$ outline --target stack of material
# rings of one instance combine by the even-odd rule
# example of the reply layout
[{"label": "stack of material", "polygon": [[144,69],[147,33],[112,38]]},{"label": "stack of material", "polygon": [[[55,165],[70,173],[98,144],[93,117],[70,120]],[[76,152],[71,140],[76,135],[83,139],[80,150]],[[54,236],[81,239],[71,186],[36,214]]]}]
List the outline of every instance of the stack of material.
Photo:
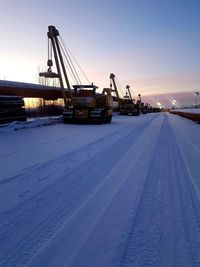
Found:
[{"label": "stack of material", "polygon": [[15,96],[4,96],[0,95],[0,124],[6,123],[14,121],[26,121],[27,118],[24,106],[24,101],[21,97]]}]

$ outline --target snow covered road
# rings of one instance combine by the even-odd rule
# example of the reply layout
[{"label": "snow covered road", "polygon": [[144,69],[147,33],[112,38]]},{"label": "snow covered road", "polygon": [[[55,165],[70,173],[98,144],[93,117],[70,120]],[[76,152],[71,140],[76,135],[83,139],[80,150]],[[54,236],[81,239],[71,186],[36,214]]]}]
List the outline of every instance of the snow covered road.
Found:
[{"label": "snow covered road", "polygon": [[15,132],[0,131],[0,169],[0,266],[16,266],[62,267],[67,266],[85,267],[100,266],[104,267],[125,266],[182,266],[200,266],[200,127],[192,122],[174,115],[161,113],[136,117],[114,116],[113,121],[110,125],[68,125],[60,124],[37,128],[27,129]]}]

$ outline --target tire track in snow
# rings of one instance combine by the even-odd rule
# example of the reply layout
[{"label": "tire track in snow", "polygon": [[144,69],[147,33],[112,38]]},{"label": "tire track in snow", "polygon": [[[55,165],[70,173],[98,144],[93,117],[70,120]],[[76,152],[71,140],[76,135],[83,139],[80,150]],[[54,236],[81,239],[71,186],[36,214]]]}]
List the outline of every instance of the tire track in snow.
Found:
[{"label": "tire track in snow", "polygon": [[[181,255],[185,262],[178,262],[180,266],[191,266],[195,267],[200,266],[200,204],[198,196],[193,184],[193,178],[191,175],[190,168],[193,168],[188,163],[185,158],[184,152],[182,150],[176,135],[175,134],[175,128],[180,126],[173,123],[173,119],[171,115],[168,115],[169,120],[169,124],[168,128],[171,130],[169,132],[171,140],[171,155],[173,155],[172,160],[171,158],[172,170],[174,171],[173,176],[174,178],[177,197],[179,201],[177,206],[177,210],[180,214],[178,220],[179,218],[179,227],[181,230],[182,242],[181,247],[182,255]],[[176,238],[174,246],[177,250],[178,245],[179,245]],[[174,258],[174,263],[178,260]]]},{"label": "tire track in snow", "polygon": [[[179,190],[179,195],[181,207],[182,215],[183,230],[183,234],[185,238],[185,244],[187,257],[189,262],[187,266],[191,266],[196,267],[200,266],[200,205],[199,198],[193,184],[194,177],[191,176],[190,167],[187,162],[177,139],[176,138],[174,131],[173,132],[174,142],[177,142],[175,153],[180,155],[182,161],[177,162],[176,166],[177,174],[177,182]],[[185,170],[181,176],[181,170]]]},{"label": "tire track in snow", "polygon": [[[119,266],[110,262],[111,257],[118,255],[119,243],[125,231],[130,220],[130,207],[135,206],[133,199],[137,200],[141,188],[143,183],[143,173],[146,172],[143,168],[152,156],[152,149],[154,148],[158,133],[155,133],[153,137],[148,140],[148,145],[143,146],[143,140],[150,134],[154,132],[154,128],[152,124],[150,127],[137,138],[137,142],[129,149],[120,162],[116,165],[112,171],[108,173],[107,177],[96,193],[91,196],[90,201],[87,202],[64,228],[54,239],[31,260],[30,266],[40,266],[46,265],[51,266],[55,266],[58,261],[60,266]],[[162,118],[155,121],[154,124],[159,132]],[[58,248],[60,240],[65,240],[63,246],[55,252],[54,248]],[[46,256],[45,250],[49,254],[53,254],[53,257],[48,257],[48,262],[45,262]],[[60,262],[61,255],[68,255],[64,261]],[[140,173],[135,173],[135,168],[140,168]],[[53,244],[56,239],[58,244]],[[89,225],[91,226],[88,228],[84,226]],[[77,226],[77,221],[79,222]]]},{"label": "tire track in snow", "polygon": [[[66,153],[45,163],[39,164],[38,162],[37,164],[30,167],[24,172],[15,176],[10,177],[5,179],[3,179],[0,181],[0,185],[6,184],[14,181],[15,180],[21,181],[22,180],[27,179],[27,172],[30,172],[31,174],[35,171],[43,170],[51,164],[54,164],[58,162],[62,162],[64,163],[68,161],[70,161],[70,163],[77,161],[78,156],[80,153],[83,154],[87,152],[89,148],[91,150],[96,150],[98,146],[99,146],[107,140],[109,139],[112,143],[112,138],[119,134],[123,136],[124,132],[125,131],[120,129],[121,131],[118,130],[103,137],[93,142],[83,146],[84,147],[79,148],[74,151],[70,153]],[[43,173],[39,174],[42,175],[42,174]]]},{"label": "tire track in snow", "polygon": [[163,126],[157,146],[155,150],[155,158],[149,171],[139,205],[132,226],[123,255],[121,259],[121,266],[163,266],[186,266],[184,267],[193,266],[195,267],[200,266],[200,246],[199,242],[200,238],[200,205],[190,179],[180,151],[177,146],[176,139],[166,116],[163,125]]},{"label": "tire track in snow", "polygon": [[170,122],[176,137],[177,143],[181,152],[183,158],[188,172],[192,182],[195,190],[196,190],[196,194],[199,198],[200,201],[200,178],[199,180],[200,166],[199,162],[200,154],[200,138],[199,140],[200,132],[200,127],[196,124],[195,123],[181,117],[178,117],[178,118],[174,115],[170,114]]},{"label": "tire track in snow", "polygon": [[[124,137],[125,138],[128,133],[134,130],[138,126],[134,123],[133,126],[127,125],[122,129],[117,130],[109,134],[70,153],[67,153],[47,162],[40,165],[38,164],[30,168],[25,169],[22,174],[11,177],[4,180],[0,181],[0,219],[4,220],[8,217],[8,212],[12,212],[11,208],[16,209],[16,205],[23,205],[27,200],[29,198],[37,193],[37,191],[41,191],[45,188],[50,184],[56,182],[69,172],[73,168],[80,165],[84,161],[91,157],[95,156],[98,150],[105,149],[111,145]],[[7,202],[6,209],[4,203],[6,197],[14,193],[15,198],[9,198]],[[146,121],[143,121],[143,124],[149,124],[155,117],[155,115]],[[19,202],[19,197],[21,199]]]},{"label": "tire track in snow", "polygon": [[[147,175],[138,205],[133,224],[129,234],[123,255],[120,264],[122,266],[151,266],[157,253],[158,247],[160,228],[160,224],[159,203],[158,194],[154,193],[156,192],[155,188],[157,187],[156,175],[152,177],[152,171],[155,171],[158,178],[161,174],[161,170],[156,166],[152,166]],[[158,152],[159,147],[157,146],[155,149],[154,154]],[[161,128],[160,139],[163,130]],[[150,226],[151,226],[151,230],[147,233]],[[154,165],[154,161],[152,158],[152,165]],[[156,218],[153,213],[158,214]],[[154,213],[149,212],[149,211],[154,210]],[[143,258],[141,260],[141,253]]]},{"label": "tire track in snow", "polygon": [[[139,128],[129,132],[119,140],[103,150],[89,161],[89,160],[80,164],[77,168],[68,172],[57,181],[44,190],[37,194],[13,211],[14,215],[10,214],[11,218],[1,227],[0,234],[0,241],[4,243],[4,245],[0,252],[0,266],[24,266],[29,260],[59,229],[89,197],[94,191],[104,180],[105,175],[120,161],[119,155],[125,154],[136,141],[132,138],[137,137],[147,129],[150,124],[154,121],[155,117],[154,117],[144,124],[141,124]],[[112,151],[117,151],[117,153],[113,153],[112,157],[110,156]],[[99,165],[95,164],[98,160]],[[107,159],[104,161],[101,159]],[[14,245],[12,243],[14,239]]]}]

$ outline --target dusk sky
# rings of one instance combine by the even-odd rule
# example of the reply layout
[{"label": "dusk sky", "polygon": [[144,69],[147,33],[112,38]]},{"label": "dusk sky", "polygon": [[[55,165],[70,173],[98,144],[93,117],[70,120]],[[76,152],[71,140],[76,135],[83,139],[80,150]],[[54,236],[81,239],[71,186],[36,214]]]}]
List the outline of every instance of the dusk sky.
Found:
[{"label": "dusk sky", "polygon": [[140,93],[144,95],[177,92],[192,92],[200,90],[200,0],[194,0],[110,0],[23,0],[0,0],[1,6],[1,21],[0,28],[1,32],[0,55],[0,79],[36,83],[38,74],[38,67],[45,67],[47,59],[47,38],[46,34],[48,25],[54,25],[58,28],[61,35],[91,82],[97,84],[101,89],[109,86],[109,75],[112,71],[120,82],[122,89],[129,83],[134,96]]}]

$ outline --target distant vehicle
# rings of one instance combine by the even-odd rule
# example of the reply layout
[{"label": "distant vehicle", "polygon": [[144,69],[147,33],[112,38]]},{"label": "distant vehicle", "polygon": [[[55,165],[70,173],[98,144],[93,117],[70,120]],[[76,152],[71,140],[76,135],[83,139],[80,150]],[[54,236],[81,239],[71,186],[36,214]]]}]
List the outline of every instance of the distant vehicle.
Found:
[{"label": "distant vehicle", "polygon": [[115,92],[118,100],[118,110],[120,115],[124,115],[137,116],[140,114],[140,102],[134,103],[134,99],[133,101],[130,91],[130,87],[128,84],[126,87],[126,96],[125,94],[124,98],[120,98],[117,86],[115,80],[115,76],[112,72],[110,75],[111,83],[112,81],[111,85],[113,85],[114,89],[112,89],[112,92]]},{"label": "distant vehicle", "polygon": [[[49,49],[53,49],[53,52],[57,70],[57,73],[53,72],[51,68],[53,64],[51,57],[52,51],[48,51],[49,55],[47,63],[48,67],[47,72],[40,73],[40,76],[47,78],[58,78],[63,95],[64,101],[65,106],[63,114],[63,119],[65,123],[72,123],[81,122],[85,123],[89,122],[100,123],[110,123],[112,119],[112,101],[111,90],[104,90],[101,94],[96,92],[96,90],[98,87],[92,84],[86,85],[82,85],[78,76],[77,72],[74,67],[71,60],[72,59],[66,60],[68,64],[68,69],[70,69],[73,75],[81,84],[73,85],[73,90],[69,82],[69,81],[65,66],[64,58],[69,57],[69,54],[64,53],[66,47],[62,47],[60,42],[58,38],[59,36],[59,31],[53,26],[49,26],[47,35],[49,39]],[[67,90],[65,90],[64,85],[64,81],[67,87]]]}]

